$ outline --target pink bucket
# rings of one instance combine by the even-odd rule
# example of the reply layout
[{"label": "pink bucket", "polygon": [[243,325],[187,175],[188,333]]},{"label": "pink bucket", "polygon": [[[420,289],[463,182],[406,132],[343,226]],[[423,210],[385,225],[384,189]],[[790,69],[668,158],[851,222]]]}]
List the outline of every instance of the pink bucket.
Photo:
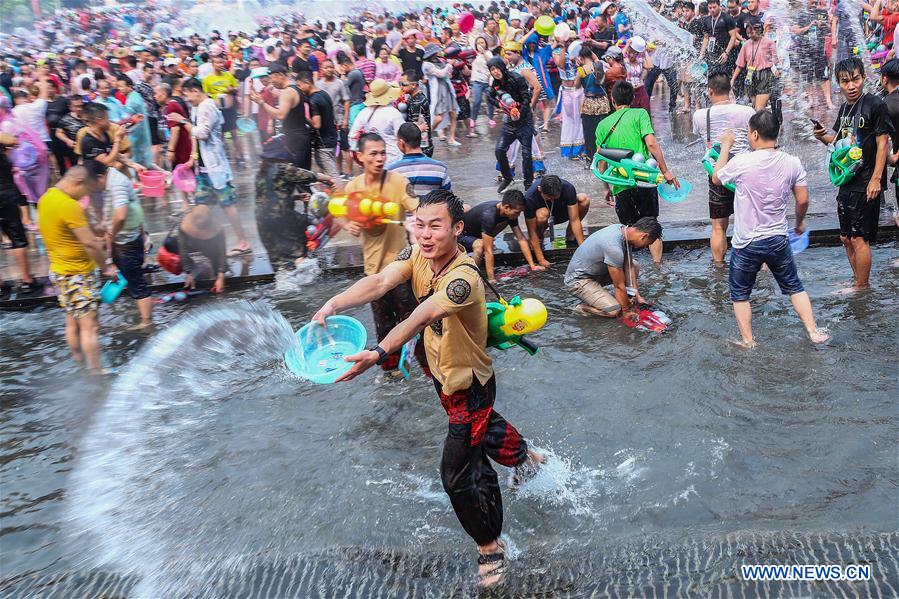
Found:
[{"label": "pink bucket", "polygon": [[182,192],[187,193],[192,193],[196,191],[197,183],[195,175],[192,169],[188,168],[185,164],[178,164],[172,172],[172,181],[175,187]]},{"label": "pink bucket", "polygon": [[144,196],[158,198],[164,196],[168,174],[166,171],[147,170],[140,173],[139,177],[142,188],[142,192]]}]

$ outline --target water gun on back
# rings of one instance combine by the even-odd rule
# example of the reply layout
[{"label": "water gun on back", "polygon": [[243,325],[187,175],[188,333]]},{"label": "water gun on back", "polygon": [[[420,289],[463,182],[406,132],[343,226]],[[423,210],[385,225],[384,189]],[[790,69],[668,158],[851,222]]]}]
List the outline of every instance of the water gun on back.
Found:
[{"label": "water gun on back", "polygon": [[830,156],[828,163],[828,175],[833,185],[839,187],[849,182],[861,168],[862,164],[862,149],[858,146],[852,144],[849,138],[842,138],[832,146]]},{"label": "water gun on back", "polygon": [[402,224],[401,217],[401,208],[399,204],[391,201],[375,200],[364,197],[361,192],[353,192],[346,196],[340,196],[332,197],[328,204],[328,211],[335,218],[345,218],[359,224],[365,229],[386,224]]},{"label": "water gun on back", "polygon": [[519,296],[515,296],[508,302],[501,298],[499,302],[487,302],[488,332],[487,345],[498,349],[505,350],[515,345],[519,345],[531,355],[535,354],[539,348],[524,338],[524,335],[538,330],[545,325],[547,318],[547,312],[543,303],[533,297],[522,300]]},{"label": "water gun on back", "polygon": [[[598,148],[590,168],[595,176],[608,184],[624,187],[655,187],[665,181],[661,173],[655,160],[651,158],[647,160],[643,155],[630,150],[614,148]],[[606,163],[605,170],[600,168],[600,163]]]}]

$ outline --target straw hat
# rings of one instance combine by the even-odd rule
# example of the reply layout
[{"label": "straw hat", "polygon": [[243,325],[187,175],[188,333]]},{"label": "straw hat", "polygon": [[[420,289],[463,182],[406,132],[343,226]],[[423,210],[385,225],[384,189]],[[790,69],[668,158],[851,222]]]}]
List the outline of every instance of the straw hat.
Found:
[{"label": "straw hat", "polygon": [[383,79],[377,78],[372,81],[369,87],[370,91],[366,95],[364,103],[367,106],[386,106],[391,104],[399,97],[401,90],[397,87],[392,86]]},{"label": "straw hat", "polygon": [[522,48],[522,43],[519,41],[511,40],[504,43],[503,46],[503,50],[506,51],[521,52]]}]

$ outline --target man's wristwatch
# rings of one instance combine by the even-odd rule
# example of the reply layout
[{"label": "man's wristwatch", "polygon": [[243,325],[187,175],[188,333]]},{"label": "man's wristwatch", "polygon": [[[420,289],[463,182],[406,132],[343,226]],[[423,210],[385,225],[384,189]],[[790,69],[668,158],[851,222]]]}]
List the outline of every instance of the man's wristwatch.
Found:
[{"label": "man's wristwatch", "polygon": [[381,365],[386,361],[388,357],[388,353],[381,347],[378,345],[368,351],[374,351],[378,353],[379,357],[376,363],[377,365]]}]

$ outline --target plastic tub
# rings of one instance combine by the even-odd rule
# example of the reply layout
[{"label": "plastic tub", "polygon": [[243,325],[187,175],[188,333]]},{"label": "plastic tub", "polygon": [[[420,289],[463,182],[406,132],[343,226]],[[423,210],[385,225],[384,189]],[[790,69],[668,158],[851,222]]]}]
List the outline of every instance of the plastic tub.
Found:
[{"label": "plastic tub", "polygon": [[686,199],[692,190],[692,185],[689,181],[681,179],[679,182],[680,188],[676,190],[674,186],[667,183],[662,183],[658,185],[658,192],[660,197],[664,200],[670,203],[678,203]]},{"label": "plastic tub", "polygon": [[101,289],[100,294],[101,302],[109,304],[114,302],[125,288],[127,285],[127,281],[120,272],[117,279],[113,281],[111,280],[106,282]]},{"label": "plastic tub", "polygon": [[795,229],[791,229],[789,232],[789,241],[793,254],[798,254],[805,250],[808,247],[810,238],[810,230],[806,228],[805,232],[801,234],[796,233]]},{"label": "plastic tub", "polygon": [[140,173],[139,177],[142,188],[143,196],[156,198],[165,196],[166,180],[169,173],[157,170],[147,170]]},{"label": "plastic tub", "polygon": [[236,120],[236,124],[239,130],[244,133],[250,133],[257,130],[257,124],[252,118],[246,117],[241,117]]},{"label": "plastic tub", "polygon": [[192,193],[196,191],[197,184],[196,177],[192,169],[187,167],[185,164],[178,164],[172,172],[172,181],[175,187],[182,192],[187,193]]},{"label": "plastic tub", "polygon": [[285,363],[289,370],[298,376],[317,384],[331,384],[352,367],[352,363],[343,361],[345,357],[359,352],[364,349],[367,339],[367,333],[360,321],[347,316],[333,316],[326,319],[327,326],[323,327],[313,322],[307,324],[296,332],[299,349],[292,349],[284,354]]}]

